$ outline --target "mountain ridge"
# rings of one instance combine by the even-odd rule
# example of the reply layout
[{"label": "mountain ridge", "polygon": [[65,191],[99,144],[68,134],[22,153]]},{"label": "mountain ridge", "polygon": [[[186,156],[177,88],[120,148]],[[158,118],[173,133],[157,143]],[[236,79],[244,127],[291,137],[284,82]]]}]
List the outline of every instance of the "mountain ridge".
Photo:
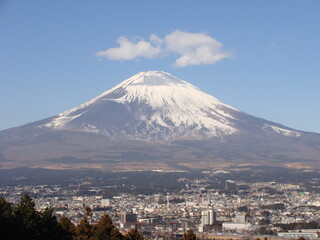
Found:
[{"label": "mountain ridge", "polygon": [[148,71],[139,73],[127,79],[89,101],[55,116],[12,129],[0,131],[0,167],[31,166],[58,168],[78,167],[85,168],[124,169],[129,168],[133,169],[182,167],[197,168],[204,166],[227,166],[249,164],[266,164],[284,166],[304,166],[319,167],[320,158],[320,134],[299,131],[274,122],[252,116],[222,102],[213,96],[203,92],[199,88],[168,73],[160,71]]}]

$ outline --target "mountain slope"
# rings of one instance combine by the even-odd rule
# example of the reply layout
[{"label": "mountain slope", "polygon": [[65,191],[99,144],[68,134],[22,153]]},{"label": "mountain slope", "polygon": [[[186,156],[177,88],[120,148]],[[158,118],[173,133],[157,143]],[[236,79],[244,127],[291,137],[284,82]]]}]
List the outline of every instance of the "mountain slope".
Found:
[{"label": "mountain slope", "polygon": [[234,118],[228,112],[237,112],[237,110],[221,102],[215,98],[202,92],[194,86],[167,73],[158,71],[141,72],[126,80],[110,90],[105,92],[92,100],[59,115],[43,126],[55,129],[64,129],[93,132],[116,137],[123,136],[127,137],[144,139],[149,138],[170,139],[184,136],[191,137],[208,137],[234,133],[238,130],[232,126],[231,122]]},{"label": "mountain slope", "polygon": [[159,71],[148,71],[139,73],[93,99],[77,107],[53,117],[19,127],[0,132],[0,163],[2,167],[31,166],[58,168],[82,167],[113,169],[124,169],[183,168],[188,167],[193,168],[241,165],[248,164],[290,166],[318,166],[320,153],[320,135],[315,133],[308,133],[292,129],[279,124],[255,117],[238,110],[201,91],[196,87],[167,73]]}]

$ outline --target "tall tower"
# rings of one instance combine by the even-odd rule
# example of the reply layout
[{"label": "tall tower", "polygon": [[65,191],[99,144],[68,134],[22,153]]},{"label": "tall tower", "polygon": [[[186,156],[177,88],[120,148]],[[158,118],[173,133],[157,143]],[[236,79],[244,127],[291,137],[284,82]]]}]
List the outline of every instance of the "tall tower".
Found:
[{"label": "tall tower", "polygon": [[202,195],[200,192],[197,196],[197,204],[201,204],[202,202]]},{"label": "tall tower", "polygon": [[214,224],[212,223],[216,222],[216,212],[213,210],[205,210],[207,211],[202,211],[201,214],[201,224],[202,226],[209,225]]},{"label": "tall tower", "polygon": [[230,180],[226,180],[225,183],[225,190],[230,190],[230,188],[235,182],[236,181]]}]

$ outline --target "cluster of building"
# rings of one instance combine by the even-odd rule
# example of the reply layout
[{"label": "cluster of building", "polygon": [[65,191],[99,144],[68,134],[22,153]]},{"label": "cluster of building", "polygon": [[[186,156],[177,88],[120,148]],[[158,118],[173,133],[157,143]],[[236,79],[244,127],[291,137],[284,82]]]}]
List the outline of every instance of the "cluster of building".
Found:
[{"label": "cluster of building", "polygon": [[[137,228],[142,231],[147,238],[153,239],[166,238],[172,236],[180,236],[190,228],[201,238],[221,238],[226,235],[232,238],[262,234],[272,234],[271,238],[296,238],[302,236],[309,238],[318,238],[319,229],[284,232],[277,224],[284,224],[304,222],[320,222],[320,193],[305,191],[300,185],[284,184],[272,182],[240,183],[225,180],[225,191],[210,188],[204,179],[189,180],[181,179],[181,181],[186,181],[185,188],[175,193],[144,195],[140,194],[134,195],[130,193],[120,193],[110,199],[100,195],[87,196],[78,196],[76,187],[66,189],[61,186],[49,186],[45,185],[31,186],[9,186],[0,188],[0,196],[4,196],[8,201],[16,203],[24,192],[32,193],[38,209],[53,208],[57,217],[68,216],[75,224],[79,223],[85,212],[85,207],[89,206],[92,210],[91,222],[96,222],[106,213],[112,217],[114,223],[120,230],[125,232],[132,228]],[[230,191],[231,186],[244,185],[249,187],[245,190]],[[88,187],[94,191],[98,190],[99,186],[93,186]],[[276,190],[270,194],[270,189]]]}]

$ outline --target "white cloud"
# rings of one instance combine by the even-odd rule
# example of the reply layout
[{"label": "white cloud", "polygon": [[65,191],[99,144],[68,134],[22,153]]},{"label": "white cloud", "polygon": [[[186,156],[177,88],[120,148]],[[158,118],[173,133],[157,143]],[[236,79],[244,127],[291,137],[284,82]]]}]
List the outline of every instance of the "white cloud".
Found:
[{"label": "white cloud", "polygon": [[213,64],[223,59],[232,57],[231,52],[222,52],[222,43],[204,33],[190,33],[177,30],[167,35],[162,39],[156,35],[152,34],[149,41],[144,40],[140,38],[138,41],[131,41],[124,37],[120,37],[117,41],[119,44],[119,48],[111,48],[104,51],[97,52],[95,56],[101,57],[105,57],[111,60],[132,60],[141,57],[145,57],[150,59],[161,57],[166,54],[175,53],[179,55],[174,64],[179,67],[184,67],[192,65],[196,65]]},{"label": "white cloud", "polygon": [[192,33],[176,31],[165,37],[166,48],[170,51],[178,53],[180,56],[175,63],[177,66],[182,67],[193,65],[212,64],[217,62],[225,58],[229,58],[233,55],[229,52],[221,52],[222,44],[215,39],[203,33]]},{"label": "white cloud", "polygon": [[155,58],[159,55],[161,51],[160,47],[154,46],[149,42],[144,40],[139,40],[135,42],[131,41],[124,37],[120,37],[117,41],[119,43],[119,47],[117,48],[111,48],[104,51],[100,51],[96,53],[96,56],[101,57],[105,57],[111,60],[130,60],[141,57],[151,58]]}]

